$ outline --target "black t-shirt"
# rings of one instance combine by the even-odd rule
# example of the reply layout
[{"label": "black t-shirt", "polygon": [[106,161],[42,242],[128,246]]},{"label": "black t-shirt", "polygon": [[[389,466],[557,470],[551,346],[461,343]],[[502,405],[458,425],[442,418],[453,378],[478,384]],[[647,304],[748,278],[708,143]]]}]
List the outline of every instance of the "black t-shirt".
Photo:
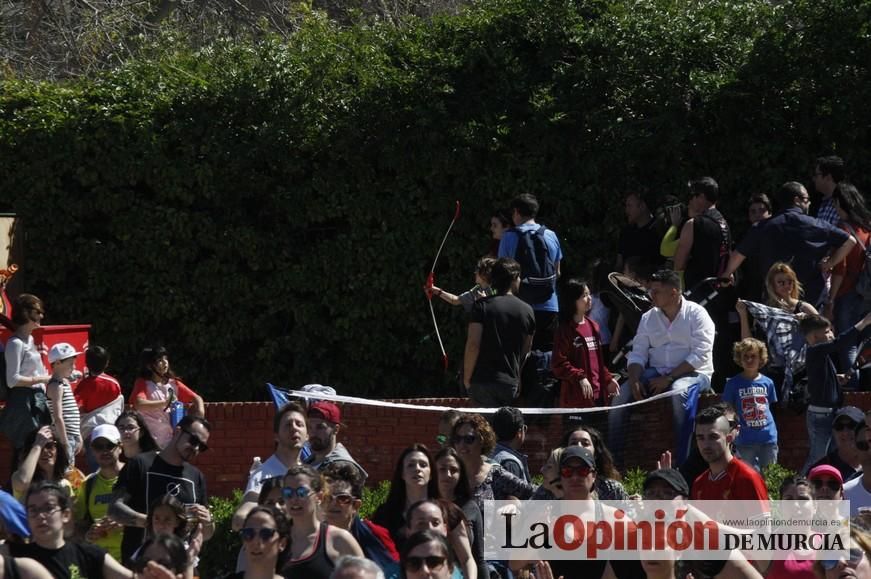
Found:
[{"label": "black t-shirt", "polygon": [[[42,564],[56,579],[69,579],[73,577],[84,579],[102,579],[105,562],[106,551],[99,547],[91,544],[67,543],[59,549],[46,549],[34,543],[26,544],[9,543],[10,553],[15,557],[22,557],[31,558]],[[78,573],[74,574],[75,569]]]},{"label": "black t-shirt", "polygon": [[[167,494],[173,495],[185,505],[194,504],[208,505],[205,477],[199,469],[185,462],[182,466],[170,465],[153,451],[140,454],[129,461],[121,471],[114,490],[124,489],[130,496],[128,506],[140,513],[147,513],[149,505],[157,499]],[[143,541],[144,529],[136,527],[125,527],[122,542],[122,559],[125,564],[129,563],[130,558]]]},{"label": "black t-shirt", "polygon": [[660,252],[661,236],[657,229],[655,219],[651,219],[646,225],[639,227],[634,224],[630,224],[624,227],[620,235],[618,245],[618,252],[625,262],[629,258],[637,256],[641,257],[645,265],[655,266],[663,263],[664,259]]},{"label": "black t-shirt", "polygon": [[535,316],[532,307],[513,295],[497,295],[478,300],[474,305],[469,317],[469,323],[479,323],[483,325],[479,356],[470,382],[479,384],[498,383],[516,387],[519,381],[521,361],[520,357],[525,339],[535,334]]},{"label": "black t-shirt", "polygon": [[715,207],[711,207],[693,219],[693,243],[685,273],[685,288],[691,288],[703,279],[717,276],[724,270],[728,260],[731,247],[731,237],[729,227],[724,217]]}]

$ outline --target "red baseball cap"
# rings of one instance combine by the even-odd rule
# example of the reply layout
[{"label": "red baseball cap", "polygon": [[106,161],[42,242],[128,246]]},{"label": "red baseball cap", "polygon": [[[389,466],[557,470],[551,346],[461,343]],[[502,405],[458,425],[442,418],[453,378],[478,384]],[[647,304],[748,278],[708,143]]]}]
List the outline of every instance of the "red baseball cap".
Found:
[{"label": "red baseball cap", "polygon": [[335,403],[326,401],[320,401],[311,405],[307,413],[307,417],[317,418],[321,418],[329,422],[336,424],[341,423],[341,412],[339,407]]},{"label": "red baseball cap", "polygon": [[811,480],[824,476],[830,476],[843,485],[844,483],[842,475],[838,469],[831,465],[820,465],[811,469],[808,475],[808,479]]}]

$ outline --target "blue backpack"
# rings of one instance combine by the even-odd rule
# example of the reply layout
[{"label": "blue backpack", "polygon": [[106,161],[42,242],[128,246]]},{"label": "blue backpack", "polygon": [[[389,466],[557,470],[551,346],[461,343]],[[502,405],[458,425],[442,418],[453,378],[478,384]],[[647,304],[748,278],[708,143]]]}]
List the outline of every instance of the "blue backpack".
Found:
[{"label": "blue backpack", "polygon": [[545,302],[551,298],[555,291],[557,277],[554,259],[550,255],[545,238],[546,226],[540,225],[536,231],[521,231],[516,228],[512,229],[518,237],[518,243],[514,258],[521,266],[521,285],[518,297],[531,305]]}]

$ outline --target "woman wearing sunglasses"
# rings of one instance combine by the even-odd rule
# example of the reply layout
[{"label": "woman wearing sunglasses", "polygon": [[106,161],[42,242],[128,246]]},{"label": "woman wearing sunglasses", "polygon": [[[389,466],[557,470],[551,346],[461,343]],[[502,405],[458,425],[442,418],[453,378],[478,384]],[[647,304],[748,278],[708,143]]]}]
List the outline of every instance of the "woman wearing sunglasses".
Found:
[{"label": "woman wearing sunglasses", "polygon": [[323,473],[327,486],[322,509],[326,522],[335,527],[347,530],[358,542],[366,558],[375,562],[388,576],[393,571],[398,571],[399,554],[387,529],[370,521],[362,519],[358,513],[361,506],[364,481],[358,469],[349,463],[336,462],[326,467]]},{"label": "woman wearing sunglasses", "polygon": [[63,446],[55,437],[51,427],[45,425],[28,436],[21,454],[17,470],[13,473],[11,479],[14,496],[21,502],[31,484],[44,481],[54,482],[66,489],[68,494],[72,496],[72,485],[64,478],[69,466],[68,454]]},{"label": "woman wearing sunglasses", "polygon": [[535,487],[505,470],[498,465],[485,460],[492,453],[496,442],[495,434],[487,420],[479,414],[468,414],[461,417],[454,426],[451,444],[456,449],[466,468],[472,489],[472,495],[483,512],[484,500],[505,500],[510,498],[529,499],[533,494]]},{"label": "woman wearing sunglasses", "polygon": [[227,579],[280,579],[276,572],[288,543],[289,531],[289,525],[284,512],[274,506],[264,506],[258,505],[251,510],[246,517],[242,528],[239,532],[242,540],[242,547],[246,560],[246,570],[227,576]]},{"label": "woman wearing sunglasses", "polygon": [[838,469],[830,465],[821,465],[811,469],[807,477],[811,485],[814,500],[816,501],[817,513],[829,517],[838,517],[838,505],[844,498],[843,479]]},{"label": "woman wearing sunglasses", "polygon": [[290,467],[283,480],[284,508],[292,523],[292,529],[290,535],[290,557],[283,567],[282,577],[294,579],[328,579],[334,568],[337,560],[344,555],[363,557],[363,552],[356,540],[348,531],[331,526],[318,518],[318,511],[323,502],[322,486],[323,482],[320,474],[308,465]]},{"label": "woman wearing sunglasses", "polygon": [[406,542],[402,551],[401,560],[402,575],[403,579],[450,579],[454,570],[454,559],[445,537],[439,533],[431,530],[413,533]]}]

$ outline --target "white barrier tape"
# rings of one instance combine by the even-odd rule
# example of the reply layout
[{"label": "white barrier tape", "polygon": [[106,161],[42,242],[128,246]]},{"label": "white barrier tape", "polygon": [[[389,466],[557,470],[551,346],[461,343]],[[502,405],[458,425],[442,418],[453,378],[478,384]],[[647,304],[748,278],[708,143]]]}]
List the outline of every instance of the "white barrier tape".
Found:
[{"label": "white barrier tape", "polygon": [[[420,405],[339,395],[335,395],[313,392],[307,392],[296,390],[285,391],[291,396],[308,399],[323,400],[353,404],[402,409],[441,412],[448,410],[455,410],[468,413],[489,414],[495,413],[499,408],[469,408],[432,405]],[[590,408],[518,408],[524,415],[573,414],[609,411],[615,409],[632,407],[671,397],[693,386],[676,390],[670,390],[645,399],[614,406]]]}]

